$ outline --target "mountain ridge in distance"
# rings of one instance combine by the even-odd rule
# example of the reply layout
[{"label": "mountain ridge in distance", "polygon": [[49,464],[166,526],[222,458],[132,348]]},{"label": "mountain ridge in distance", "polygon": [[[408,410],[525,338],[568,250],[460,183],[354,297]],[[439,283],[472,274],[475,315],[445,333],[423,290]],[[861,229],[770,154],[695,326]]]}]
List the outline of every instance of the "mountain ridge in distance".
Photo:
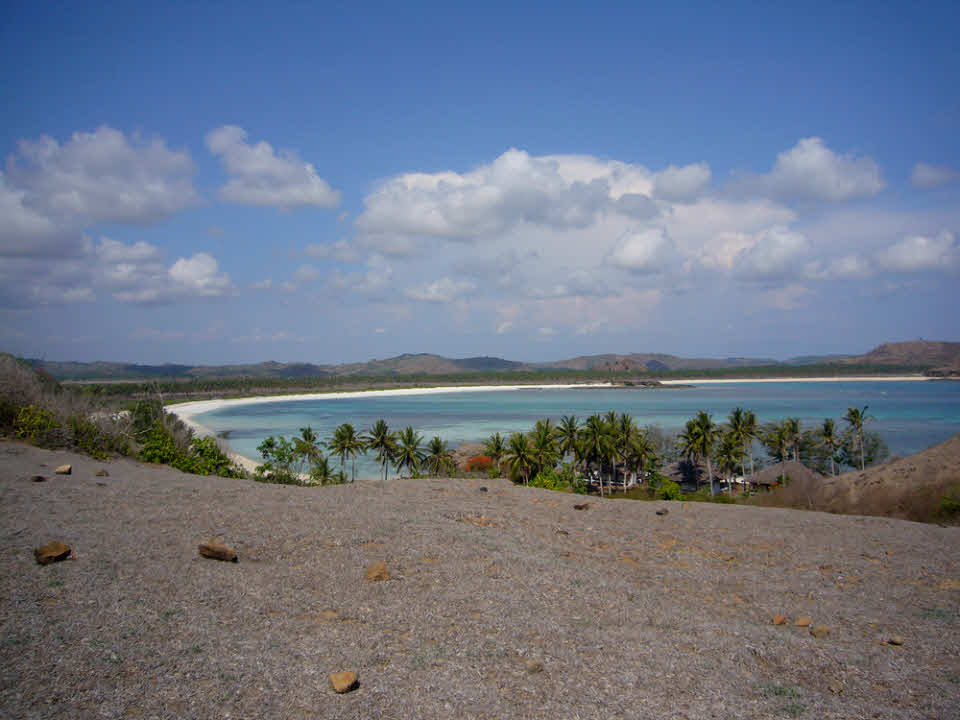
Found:
[{"label": "mountain ridge in distance", "polygon": [[429,353],[406,353],[390,358],[336,365],[269,361],[259,363],[211,366],[176,364],[146,365],[97,361],[88,363],[30,360],[33,365],[62,380],[136,380],[247,377],[258,378],[334,377],[408,375],[451,375],[475,372],[550,371],[574,370],[583,371],[655,373],[659,372],[761,367],[786,367],[818,364],[892,366],[911,366],[921,369],[951,368],[960,370],[960,342],[930,341],[884,343],[862,355],[825,355],[801,356],[782,361],[765,358],[732,357],[724,358],[689,358],[659,353],[603,354],[577,357],[556,361],[529,363],[488,356],[449,358]]}]

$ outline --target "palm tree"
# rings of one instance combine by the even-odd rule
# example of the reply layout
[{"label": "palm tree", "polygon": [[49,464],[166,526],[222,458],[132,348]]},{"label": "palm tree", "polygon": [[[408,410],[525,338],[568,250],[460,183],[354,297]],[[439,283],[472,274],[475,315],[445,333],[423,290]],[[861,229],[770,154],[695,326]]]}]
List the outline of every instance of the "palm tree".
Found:
[{"label": "palm tree", "polygon": [[390,431],[385,419],[380,419],[374,424],[363,438],[365,444],[368,449],[376,451],[376,458],[382,467],[384,483],[387,478],[388,467],[393,458],[397,443],[396,434]]},{"label": "palm tree", "polygon": [[608,451],[611,470],[610,484],[608,488],[612,493],[612,487],[616,480],[616,460],[618,452],[617,433],[618,417],[616,411],[609,410],[604,417],[604,422],[609,439]]},{"label": "palm tree", "polygon": [[864,445],[863,433],[865,424],[872,419],[867,413],[868,406],[864,406],[862,410],[853,407],[849,408],[843,418],[850,426],[851,431],[855,434],[857,445],[859,449],[861,471],[865,470]]},{"label": "palm tree", "polygon": [[[746,447],[749,441],[748,413],[738,406],[732,411],[728,417],[729,433],[735,440],[740,449],[746,454]],[[746,475],[745,469],[741,461],[741,474]]]},{"label": "palm tree", "polygon": [[420,448],[423,438],[420,434],[415,432],[412,426],[408,426],[398,435],[398,444],[393,459],[398,473],[404,466],[411,475],[418,470],[425,454]]},{"label": "palm tree", "polygon": [[310,479],[314,484],[323,485],[333,484],[342,475],[333,473],[331,469],[327,458],[321,456],[318,460],[311,465]]},{"label": "palm tree", "polygon": [[836,476],[836,460],[835,458],[836,452],[840,445],[840,439],[836,432],[834,419],[828,418],[824,420],[822,427],[816,432],[820,437],[820,445],[826,448],[830,456],[831,466],[831,473]]},{"label": "palm tree", "polygon": [[[615,441],[618,459],[625,465],[631,453],[633,444],[639,433],[639,431],[633,419],[630,415],[623,413],[618,416],[615,428]],[[627,488],[626,468],[623,479],[623,486],[625,492]]]},{"label": "palm tree", "polygon": [[439,436],[435,436],[428,444],[426,453],[422,461],[428,472],[432,472],[434,477],[438,477],[442,471],[452,469],[454,465],[452,456],[452,452],[447,445]]},{"label": "palm tree", "polygon": [[556,428],[550,419],[546,419],[537,421],[530,435],[530,442],[532,454],[535,460],[538,475],[546,467],[553,467],[558,458],[556,438]]},{"label": "palm tree", "polygon": [[750,475],[755,474],[753,448],[753,441],[759,438],[759,428],[756,416],[753,411],[747,411],[744,413],[743,428],[743,434],[746,444],[746,448],[749,454],[751,470]]},{"label": "palm tree", "polygon": [[484,446],[484,453],[491,458],[498,473],[500,472],[500,467],[502,459],[506,453],[506,445],[502,435],[498,432],[486,439]]},{"label": "palm tree", "polygon": [[707,465],[707,474],[710,485],[711,495],[714,495],[712,459],[711,458],[721,430],[713,421],[711,416],[703,411],[699,411],[695,417],[686,423],[684,432],[679,437],[680,449],[688,459],[696,463],[705,460]]},{"label": "palm tree", "polygon": [[788,443],[792,448],[794,461],[798,461],[798,450],[801,434],[800,421],[796,418],[788,418],[783,421],[784,429]]},{"label": "palm tree", "polygon": [[523,477],[524,484],[528,485],[530,470],[536,461],[531,447],[526,435],[518,432],[512,434],[508,440],[508,446],[506,454],[506,458],[510,464],[511,474],[515,477],[519,476]]},{"label": "palm tree", "polygon": [[639,432],[632,441],[629,450],[627,459],[625,461],[632,469],[642,476],[647,470],[657,462],[656,450],[653,444],[645,432]]},{"label": "palm tree", "polygon": [[[599,415],[595,414],[587,419],[580,431],[580,443],[581,453],[584,459],[588,463],[595,460],[599,462],[602,470],[603,463],[609,455],[609,450],[612,445],[606,424]],[[603,481],[601,475],[600,490],[600,495],[603,496]]]},{"label": "palm tree", "polygon": [[356,456],[366,452],[366,447],[361,438],[350,423],[345,423],[335,429],[333,438],[328,445],[333,454],[341,456],[341,472],[347,457],[352,458],[352,481],[356,480]]},{"label": "palm tree", "polygon": [[295,453],[306,460],[311,465],[323,455],[318,441],[319,437],[309,425],[308,427],[300,429],[301,435],[293,439]]},{"label": "palm tree", "polygon": [[728,483],[728,492],[732,496],[733,482],[733,477],[739,464],[742,470],[742,464],[745,454],[740,437],[731,430],[723,435],[716,453],[716,457],[720,470],[725,473]]},{"label": "palm tree", "polygon": [[769,424],[762,435],[762,440],[770,455],[778,462],[782,463],[789,459],[790,453],[789,454],[790,445],[789,432],[784,422]]},{"label": "palm tree", "polygon": [[558,444],[558,449],[561,455],[561,459],[565,458],[569,455],[573,455],[575,462],[578,454],[578,442],[579,422],[575,416],[571,415],[567,416],[563,416],[556,429],[556,436]]}]

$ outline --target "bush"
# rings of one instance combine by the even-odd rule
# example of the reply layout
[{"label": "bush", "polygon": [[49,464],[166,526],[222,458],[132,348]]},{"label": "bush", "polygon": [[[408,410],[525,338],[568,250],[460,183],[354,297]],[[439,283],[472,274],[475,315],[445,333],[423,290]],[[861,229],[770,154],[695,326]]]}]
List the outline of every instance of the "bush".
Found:
[{"label": "bush", "polygon": [[73,444],[82,451],[97,459],[107,459],[111,453],[117,453],[121,455],[128,455],[130,451],[127,442],[117,435],[109,433],[94,422],[74,415],[70,420],[70,424],[73,434]]},{"label": "bush", "polygon": [[14,429],[18,438],[25,439],[34,444],[42,446],[52,446],[63,444],[65,431],[51,411],[32,405],[21,408],[17,414],[14,424]]},{"label": "bush", "polygon": [[138,455],[139,459],[145,462],[161,464],[172,464],[181,454],[174,441],[173,437],[162,422],[158,420],[148,429]]},{"label": "bush", "polygon": [[564,490],[568,485],[553,468],[540,471],[529,483],[529,486],[551,490]]},{"label": "bush", "polygon": [[235,464],[218,445],[215,438],[211,436],[196,438],[192,440],[189,454],[180,458],[173,465],[186,472],[199,475],[213,475],[230,478],[245,477],[246,472]]},{"label": "bush", "polygon": [[469,472],[487,472],[493,467],[493,459],[487,456],[476,456],[468,459],[466,466],[466,470]]},{"label": "bush", "polygon": [[937,515],[942,518],[951,520],[960,517],[960,487],[954,489],[943,497],[940,503],[937,511]]},{"label": "bush", "polygon": [[663,479],[659,484],[657,491],[657,498],[663,500],[681,500],[683,496],[680,486],[674,481],[667,479]]}]

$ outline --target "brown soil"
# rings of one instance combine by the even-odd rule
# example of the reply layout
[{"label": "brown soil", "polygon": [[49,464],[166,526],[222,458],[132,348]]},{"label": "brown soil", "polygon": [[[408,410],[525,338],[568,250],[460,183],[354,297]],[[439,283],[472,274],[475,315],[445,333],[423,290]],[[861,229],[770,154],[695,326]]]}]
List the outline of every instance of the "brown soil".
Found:
[{"label": "brown soil", "polygon": [[[190,475],[120,459],[106,464],[65,452],[50,452],[8,442],[0,447],[0,717],[39,718],[946,718],[960,715],[960,529],[888,519],[751,507],[590,499],[588,511],[574,511],[575,497],[493,480],[405,480],[323,488],[296,488]],[[33,549],[55,539],[72,547],[70,558],[43,567],[35,563]],[[238,564],[200,558],[198,544],[214,539],[238,551]],[[330,674],[357,671],[359,688],[342,696],[332,691]],[[390,580],[366,581],[366,568],[385,561]],[[72,462],[72,476],[54,476],[53,467]],[[801,615],[811,618],[810,628],[795,625]]]},{"label": "brown soil", "polygon": [[[944,496],[951,492],[960,492],[960,434],[946,441],[907,458],[899,458],[882,465],[833,477],[825,477],[809,471],[799,472],[786,468],[790,478],[789,485],[774,491],[767,496],[762,495],[754,502],[761,505],[810,509],[836,513],[892,517],[925,522],[960,523],[959,516],[944,516],[939,509]],[[779,464],[765,470],[777,474]]]}]

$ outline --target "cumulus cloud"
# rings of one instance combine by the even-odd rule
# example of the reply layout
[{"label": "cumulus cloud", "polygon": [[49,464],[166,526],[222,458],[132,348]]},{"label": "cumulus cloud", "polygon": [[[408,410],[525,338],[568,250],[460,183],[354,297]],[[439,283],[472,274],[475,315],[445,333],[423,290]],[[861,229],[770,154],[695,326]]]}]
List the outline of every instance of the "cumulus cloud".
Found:
[{"label": "cumulus cloud", "polygon": [[445,277],[435,281],[411,287],[405,291],[406,297],[418,301],[438,303],[448,303],[458,299],[475,289],[475,283],[464,280],[455,280]]},{"label": "cumulus cloud", "polygon": [[880,252],[877,258],[878,264],[885,270],[908,273],[955,269],[960,261],[960,250],[952,233],[942,232],[934,237],[917,235],[907,237]]},{"label": "cumulus cloud", "polygon": [[847,255],[834,259],[825,265],[819,261],[815,261],[806,265],[805,274],[808,278],[821,280],[865,278],[873,274],[873,268],[870,262],[863,258],[856,255]]},{"label": "cumulus cloud", "polygon": [[607,258],[609,263],[637,274],[652,274],[664,271],[674,255],[674,244],[662,228],[652,228],[643,231],[627,233],[620,239]]},{"label": "cumulus cloud", "polygon": [[810,243],[804,235],[782,226],[778,226],[769,229],[762,233],[754,245],[740,253],[735,262],[735,272],[744,279],[764,281],[780,279],[798,271],[798,261],[810,250]]},{"label": "cumulus cloud", "polygon": [[950,182],[960,177],[960,173],[948,166],[936,166],[921,162],[917,162],[914,166],[911,173],[910,180],[911,184],[915,187],[922,188],[933,188]]},{"label": "cumulus cloud", "polygon": [[229,203],[290,209],[309,206],[332,208],[340,204],[341,194],[320,177],[313,165],[302,160],[294,153],[288,151],[277,153],[269,143],[262,141],[254,145],[246,143],[247,133],[243,128],[226,125],[209,132],[205,139],[208,150],[219,157],[228,175],[228,181],[220,190],[220,198]]},{"label": "cumulus cloud", "polygon": [[489,164],[468,172],[410,173],[389,180],[364,199],[365,210],[356,221],[356,227],[367,243],[385,252],[400,254],[411,249],[409,244],[395,245],[397,237],[428,237],[467,241],[498,235],[524,223],[561,230],[590,227],[601,212],[618,210],[631,215],[649,216],[654,209],[648,200],[652,183],[650,173],[642,167],[613,162],[604,162],[585,156],[532,156],[523,150],[510,149]]},{"label": "cumulus cloud", "polygon": [[672,165],[657,173],[654,179],[654,195],[665,200],[675,202],[683,202],[692,200],[701,193],[709,185],[711,178],[711,169],[707,163],[698,163],[680,167]]},{"label": "cumulus cloud", "polygon": [[86,225],[96,221],[147,222],[164,218],[196,202],[197,196],[192,184],[193,164],[187,151],[170,151],[162,139],[143,140],[135,134],[129,138],[122,132],[105,125],[91,133],[77,132],[64,144],[48,136],[33,140],[23,140],[18,144],[19,155],[8,157],[7,170],[11,183],[24,194],[24,201],[30,208],[62,225]]},{"label": "cumulus cloud", "polygon": [[95,285],[108,290],[117,301],[138,304],[164,304],[196,298],[219,297],[233,290],[229,275],[220,272],[217,260],[207,253],[201,252],[177,259],[169,268],[165,266],[160,249],[143,241],[128,245],[103,237],[92,253],[92,273]]},{"label": "cumulus cloud", "polygon": [[753,193],[788,200],[809,200],[837,202],[872,196],[882,191],[886,185],[878,164],[870,157],[835,153],[818,137],[803,138],[792,148],[779,154],[770,173],[752,176],[742,175],[734,184],[734,189],[749,194]]},{"label": "cumulus cloud", "polygon": [[85,250],[81,230],[101,222],[145,223],[160,220],[198,201],[192,184],[193,164],[188,153],[169,150],[162,139],[143,140],[137,134],[129,137],[111,127],[103,126],[91,133],[76,132],[63,144],[48,136],[33,140],[22,140],[18,145],[18,152],[8,157],[5,172],[0,172],[0,256],[47,257],[81,256]]}]

